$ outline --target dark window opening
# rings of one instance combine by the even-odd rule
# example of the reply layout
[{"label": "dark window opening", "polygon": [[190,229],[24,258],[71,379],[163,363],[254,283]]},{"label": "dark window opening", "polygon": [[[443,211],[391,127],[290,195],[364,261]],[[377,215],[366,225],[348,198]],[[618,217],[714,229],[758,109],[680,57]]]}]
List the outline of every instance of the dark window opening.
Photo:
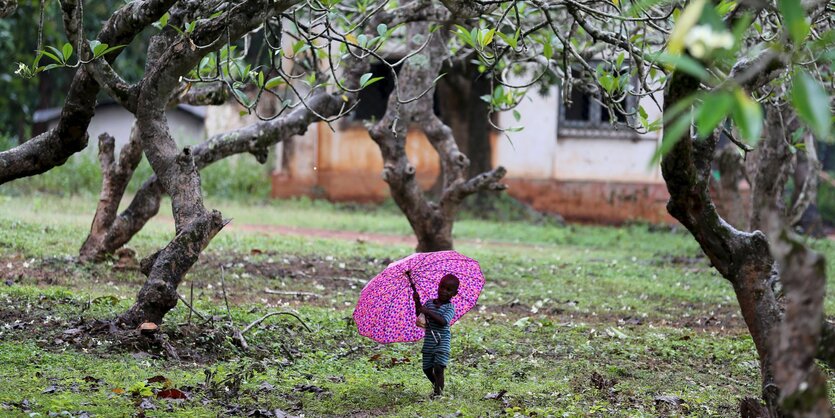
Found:
[{"label": "dark window opening", "polygon": [[573,87],[571,94],[571,104],[566,105],[565,114],[565,119],[572,121],[589,121],[591,116],[590,108],[591,104],[591,100],[588,94],[582,91],[577,87]]},{"label": "dark window opening", "polygon": [[[629,121],[628,112],[633,112],[637,105],[637,98],[630,95],[625,98],[623,102],[617,104],[624,110],[614,109],[610,112],[609,108],[601,102],[601,97],[599,93],[590,93],[584,89],[582,84],[576,84],[571,87],[570,99],[571,103],[559,102],[559,134],[566,136],[596,136],[602,134],[607,136],[628,134],[628,128],[624,127]],[[573,69],[572,73],[575,80],[581,79],[581,73],[579,69]],[[621,77],[629,77],[628,69],[620,70]],[[635,80],[630,79],[628,83],[633,84]],[[623,134],[617,134],[619,130]]]},{"label": "dark window opening", "polygon": [[[354,110],[354,119],[359,120],[380,120],[386,112],[388,98],[395,86],[394,79],[391,75],[389,67],[381,63],[375,63],[370,65],[370,71],[372,78],[381,77],[384,78],[361,90],[358,95],[358,102],[357,106]],[[394,70],[399,72],[399,67]]]},{"label": "dark window opening", "polygon": [[[378,121],[384,116],[386,111],[390,94],[394,91],[395,85],[395,81],[390,69],[387,65],[380,63],[372,63],[368,71],[372,74],[371,78],[382,77],[384,78],[361,90],[358,95],[358,103],[353,112],[353,120],[369,120]],[[433,113],[440,118],[441,110],[439,103],[439,97],[436,90],[434,94],[433,107]],[[402,66],[395,66],[395,73],[399,74]],[[397,79],[401,83],[407,83],[409,80]]]},{"label": "dark window opening", "polygon": [[612,114],[613,112],[616,120],[616,122],[625,123],[627,122],[627,117],[625,113],[619,109],[616,108],[611,111],[605,106],[601,106],[600,121],[604,123],[610,123],[612,120]]}]

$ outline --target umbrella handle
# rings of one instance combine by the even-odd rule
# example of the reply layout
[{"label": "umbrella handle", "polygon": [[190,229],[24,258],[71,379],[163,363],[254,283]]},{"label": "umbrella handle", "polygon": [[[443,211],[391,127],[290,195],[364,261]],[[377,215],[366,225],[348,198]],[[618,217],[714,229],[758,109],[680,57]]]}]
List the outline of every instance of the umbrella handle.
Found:
[{"label": "umbrella handle", "polygon": [[416,288],[414,282],[412,281],[411,274],[410,275],[411,271],[410,270],[406,270],[405,274],[408,280],[411,287],[415,292],[416,290]]},{"label": "umbrella handle", "polygon": [[[412,280],[410,273],[412,273],[408,269],[405,273],[409,282],[411,289],[412,287],[413,292],[418,293],[415,285],[413,281]],[[419,313],[419,310],[417,304],[416,305],[416,313],[415,311],[416,317]]]}]

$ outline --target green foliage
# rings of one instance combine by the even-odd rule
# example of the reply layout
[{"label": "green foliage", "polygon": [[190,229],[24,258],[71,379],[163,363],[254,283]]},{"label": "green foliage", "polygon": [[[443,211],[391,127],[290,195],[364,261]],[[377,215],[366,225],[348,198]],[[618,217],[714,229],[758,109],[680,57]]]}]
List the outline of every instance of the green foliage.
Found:
[{"label": "green foliage", "polygon": [[[21,138],[27,139],[31,136],[32,120],[35,110],[63,105],[65,98],[60,92],[67,92],[75,70],[58,67],[63,56],[65,63],[73,52],[65,37],[59,2],[46,2],[42,48],[59,59],[55,61],[47,56],[52,63],[41,65],[42,56],[37,52],[38,26],[40,3],[35,1],[19,2],[18,10],[11,16],[0,20],[0,62],[5,66],[0,73],[0,109],[15,110],[0,112],[0,135],[8,135],[16,142]],[[143,70],[150,31],[143,31],[131,45],[126,46],[119,59],[114,64],[115,69],[129,82],[137,81]],[[122,0],[104,0],[84,4],[84,33],[92,38],[101,28],[103,22],[111,16],[114,10],[125,4]],[[20,62],[29,70],[31,79],[15,76],[15,71],[23,71]],[[101,54],[107,54],[118,46],[108,46]],[[46,46],[61,46],[58,54]],[[51,69],[47,75],[36,71],[39,67],[43,70]]]},{"label": "green foliage", "polygon": [[808,35],[810,31],[811,26],[807,20],[802,6],[800,0],[779,0],[778,4],[780,12],[783,16],[784,20],[784,26],[787,28],[791,38],[796,45],[801,45]]},{"label": "green foliage", "polygon": [[830,106],[830,98],[822,86],[807,71],[799,70],[794,79],[791,94],[791,101],[800,117],[812,130],[815,134],[818,140],[825,141],[831,140],[831,130],[833,121]]},{"label": "green foliage", "polygon": [[[447,398],[428,401],[429,386],[419,369],[420,345],[410,344],[379,346],[357,335],[348,319],[361,287],[330,281],[325,273],[309,273],[313,276],[262,273],[260,268],[296,269],[282,259],[306,260],[342,271],[347,276],[368,279],[391,259],[411,253],[410,246],[265,234],[263,230],[221,231],[186,280],[195,282],[196,309],[204,314],[226,317],[222,296],[205,286],[219,282],[218,262],[225,265],[233,320],[246,325],[270,310],[261,303],[264,287],[321,292],[324,297],[304,302],[291,300],[281,310],[295,310],[314,331],[309,333],[289,317],[276,317],[246,334],[251,349],[246,352],[222,341],[222,355],[210,363],[174,362],[153,355],[138,359],[109,338],[99,338],[85,351],[69,345],[56,347],[54,342],[78,317],[106,319],[127,308],[145,277],[138,272],[114,272],[108,265],[80,266],[69,263],[51,286],[39,287],[37,275],[25,275],[12,286],[0,287],[0,315],[29,315],[32,328],[0,330],[0,380],[0,403],[16,405],[26,398],[33,413],[86,412],[104,416],[135,414],[139,398],[160,389],[147,379],[162,374],[176,388],[190,387],[190,399],[169,404],[151,395],[150,399],[165,416],[216,416],[229,410],[229,401],[244,411],[274,409],[314,416],[382,415],[395,417],[441,415],[460,410],[463,416],[494,416],[506,414],[588,416],[627,417],[660,415],[654,399],[664,394],[684,399],[692,416],[729,416],[736,412],[740,395],[760,392],[756,352],[739,316],[731,287],[716,274],[688,234],[638,225],[619,228],[463,220],[456,247],[479,260],[488,278],[478,306],[453,327],[452,362],[447,379]],[[32,260],[31,272],[53,265],[52,256],[75,250],[89,227],[89,212],[94,199],[42,197],[0,198],[0,260],[19,270],[22,260]],[[386,233],[408,233],[409,225],[386,207],[376,210],[302,199],[257,207],[228,201],[210,203],[240,223],[327,227],[331,222],[343,229],[373,228]],[[132,245],[142,257],[170,239],[171,224],[154,221]],[[188,310],[179,303],[162,326],[176,344],[189,332],[174,325],[186,322]],[[812,243],[831,260],[835,247],[823,240]],[[827,296],[826,312],[835,313],[835,296]],[[484,396],[506,389],[505,402]],[[307,386],[324,390],[321,394],[301,390]],[[118,298],[116,305],[92,301]],[[253,256],[252,249],[261,249],[267,253]],[[94,282],[101,276],[114,283]]]}]

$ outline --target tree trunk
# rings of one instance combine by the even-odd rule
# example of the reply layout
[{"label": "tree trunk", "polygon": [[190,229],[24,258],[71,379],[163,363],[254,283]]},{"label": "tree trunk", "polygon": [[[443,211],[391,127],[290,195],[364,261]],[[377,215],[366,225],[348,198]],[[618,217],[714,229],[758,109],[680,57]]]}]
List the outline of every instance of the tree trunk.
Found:
[{"label": "tree trunk", "polygon": [[766,214],[773,212],[786,213],[784,194],[785,186],[793,169],[793,156],[790,151],[789,144],[785,135],[786,129],[780,109],[775,106],[767,105],[765,119],[767,125],[764,130],[765,136],[757,148],[752,154],[753,173],[750,177],[752,181],[752,211],[750,224],[751,230],[761,230],[768,236],[774,231],[775,225],[771,225],[767,222],[769,218]]},{"label": "tree trunk", "polygon": [[[833,339],[832,325],[822,321],[822,301],[825,282],[822,259],[802,246],[789,245],[784,238],[779,241],[774,252],[783,267],[779,273],[769,243],[762,232],[744,233],[727,224],[717,213],[708,192],[711,162],[716,142],[715,136],[695,141],[688,131],[662,160],[662,173],[671,196],[667,210],[690,231],[714,266],[733,286],[744,318],[760,358],[762,382],[762,395],[768,416],[829,416],[831,412],[821,415],[821,411],[832,407],[821,399],[827,392],[825,385],[818,377],[813,358],[817,357],[831,364],[834,350],[826,348],[825,342]],[[758,174],[761,187],[755,196],[762,206],[757,222],[770,231],[781,231],[779,218],[785,215],[776,196],[781,196],[783,188],[766,185],[763,173]],[[761,157],[762,171],[769,173],[775,178],[784,175],[779,163],[787,164],[785,156],[780,150],[785,140],[781,138],[783,129],[770,125]],[[665,90],[664,102],[669,108],[699,89],[699,81],[682,73],[673,73]],[[779,280],[780,273],[791,282],[785,284],[787,298],[785,321],[773,287]],[[751,405],[743,402],[742,411],[752,411]],[[769,122],[779,119],[772,115]]]},{"label": "tree trunk", "polygon": [[[826,277],[824,257],[807,248],[801,241],[793,238],[788,230],[784,229],[772,235],[772,249],[781,267],[781,281],[786,302],[784,318],[771,342],[774,350],[775,381],[780,390],[780,406],[785,413],[792,417],[832,417],[832,406],[828,398],[827,379],[818,367],[815,361],[821,338]],[[775,212],[772,216],[779,217],[784,215]]]},{"label": "tree trunk", "polygon": [[[479,74],[473,64],[461,63],[446,69],[446,74],[438,83],[438,96],[440,100],[441,118],[452,130],[460,151],[470,158],[470,164],[467,175],[473,177],[492,169],[492,147],[490,135],[489,107],[480,97],[491,94],[488,75]],[[465,206],[479,213],[493,210],[496,193],[482,190],[466,201]],[[440,194],[441,185],[439,180],[436,194]]]},{"label": "tree trunk", "polygon": [[[725,222],[717,213],[708,193],[711,163],[717,138],[712,136],[704,140],[694,140],[688,131],[662,160],[662,173],[671,197],[667,207],[670,214],[678,220],[690,231],[714,266],[733,286],[744,319],[755,344],[760,359],[762,380],[762,396],[769,410],[776,413],[778,401],[778,392],[774,383],[773,356],[768,343],[780,321],[780,312],[770,282],[776,273],[773,268],[773,261],[766,238],[761,232],[747,233],[737,230]],[[699,89],[699,81],[688,75],[676,72],[672,74],[665,91],[664,102],[667,107],[671,107]]]},{"label": "tree trunk", "polygon": [[719,174],[716,190],[717,198],[717,210],[723,218],[736,228],[740,230],[749,230],[749,214],[746,210],[745,199],[751,197],[742,195],[739,189],[739,185],[745,178],[745,169],[742,157],[737,150],[736,145],[729,143],[721,147],[716,153],[716,157]]},{"label": "tree trunk", "polygon": [[[187,148],[180,152],[169,131],[164,112],[170,93],[175,89],[180,72],[171,70],[165,71],[166,67],[178,63],[165,52],[157,62],[161,68],[143,81],[145,86],[140,92],[137,102],[137,124],[144,151],[154,171],[161,181],[163,188],[172,198],[172,207],[175,220],[176,236],[166,247],[142,261],[142,271],[149,278],[138,294],[135,304],[121,316],[119,321],[129,326],[136,326],[143,322],[161,323],[163,316],[177,304],[177,287],[186,273],[196,261],[200,253],[214,236],[225,224],[219,212],[206,210],[203,204],[199,175],[191,151]],[[152,40],[152,47],[176,53],[183,48],[182,43],[172,48],[163,48],[168,43],[161,35]],[[187,70],[192,64],[182,66]]]},{"label": "tree trunk", "polygon": [[[380,121],[369,130],[370,135],[380,148],[384,162],[383,178],[388,184],[394,200],[407,217],[418,241],[417,252],[448,250],[453,248],[452,231],[455,215],[462,200],[468,195],[483,189],[501,190],[506,186],[497,183],[505,175],[505,170],[501,167],[467,180],[467,172],[470,162],[466,155],[459,150],[451,128],[442,122],[433,112],[434,79],[439,73],[446,55],[446,50],[441,38],[441,32],[430,34],[428,22],[410,23],[407,36],[409,41],[408,50],[417,50],[426,39],[427,34],[433,37],[422,51],[406,61],[399,75],[401,81],[389,98],[386,113]],[[409,127],[420,127],[440,157],[442,190],[438,202],[430,201],[420,188],[415,178],[415,166],[409,162],[405,152],[406,133]],[[402,103],[397,100],[405,101],[416,98],[412,102]]]},{"label": "tree trunk", "polygon": [[135,169],[141,160],[142,152],[138,132],[138,128],[135,124],[131,131],[129,141],[121,151],[118,164],[115,160],[114,155],[115,142],[114,138],[107,134],[102,134],[99,139],[99,155],[102,171],[102,187],[96,212],[91,226],[91,230],[80,250],[80,261],[101,261],[105,253],[101,251],[108,233],[117,215],[119,204]]},{"label": "tree trunk", "polygon": [[804,139],[804,148],[796,152],[796,166],[794,174],[794,181],[795,187],[792,197],[791,209],[788,214],[789,226],[796,227],[806,235],[820,238],[824,236],[822,220],[816,206],[820,172],[823,167],[817,156],[815,140],[811,134],[805,134]]},{"label": "tree trunk", "polygon": [[[204,55],[221,46],[217,40],[233,41],[264,23],[264,19],[289,7],[293,2],[251,0],[239,3],[234,12],[221,21],[212,21],[193,31],[187,39],[167,28],[151,39],[145,75],[139,85],[136,100],[136,118],[143,150],[163,189],[171,196],[176,235],[166,247],[142,261],[141,269],[148,279],[138,294],[135,304],[119,317],[119,322],[127,326],[135,326],[145,321],[157,323],[177,304],[177,287],[203,250],[226,223],[218,211],[208,211],[203,204],[199,172],[190,148],[179,150],[170,133],[164,111],[179,83],[179,79],[197,64]],[[172,12],[171,24],[176,25],[183,15]],[[259,158],[265,158],[267,154],[258,151]],[[195,45],[208,45],[211,47],[199,47]]]},{"label": "tree trunk", "polygon": [[[192,152],[194,161],[198,170],[229,156],[242,153],[251,153],[263,163],[269,148],[279,142],[295,135],[302,135],[310,124],[317,120],[317,114],[327,117],[338,115],[344,103],[339,97],[322,91],[314,94],[307,100],[307,107],[302,106],[285,116],[269,121],[265,121],[228,132],[216,135],[194,148]],[[88,253],[87,259],[98,260],[116,251],[128,242],[154,216],[158,213],[164,190],[158,178],[155,174],[143,183],[126,210],[119,215],[102,223],[107,225],[103,238],[94,240],[92,231],[81,251],[82,257]]]}]

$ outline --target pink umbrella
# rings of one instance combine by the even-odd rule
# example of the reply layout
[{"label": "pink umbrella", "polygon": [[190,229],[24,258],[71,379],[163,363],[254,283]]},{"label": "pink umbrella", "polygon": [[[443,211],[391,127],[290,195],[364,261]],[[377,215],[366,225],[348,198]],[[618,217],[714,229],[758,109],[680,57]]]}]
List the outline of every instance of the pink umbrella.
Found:
[{"label": "pink umbrella", "polygon": [[459,278],[459,292],[451,301],[455,308],[455,314],[450,325],[454,323],[475,305],[485,282],[483,274],[477,261],[453,251],[438,251],[440,252],[417,253],[392,263],[367,284],[362,291],[353,315],[360,334],[381,343],[412,342],[422,340],[425,330],[415,325],[416,317],[411,285],[405,271],[409,271],[423,304],[436,297],[440,280],[447,274],[453,274]]}]

